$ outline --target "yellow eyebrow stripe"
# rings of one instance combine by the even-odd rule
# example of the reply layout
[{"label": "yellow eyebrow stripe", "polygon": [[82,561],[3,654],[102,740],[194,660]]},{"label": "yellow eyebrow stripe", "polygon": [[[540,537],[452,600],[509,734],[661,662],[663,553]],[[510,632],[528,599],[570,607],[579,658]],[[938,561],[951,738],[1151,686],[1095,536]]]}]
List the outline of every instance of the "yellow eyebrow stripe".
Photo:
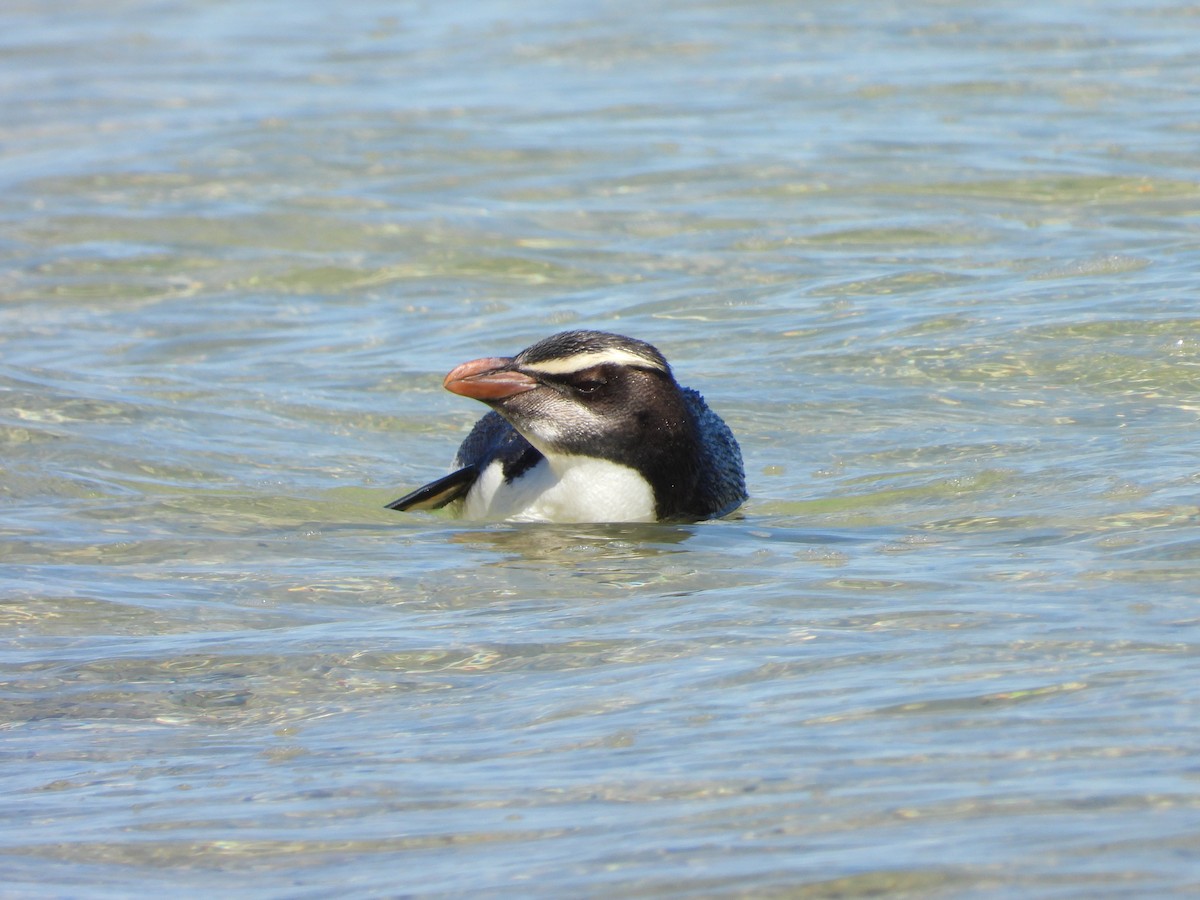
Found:
[{"label": "yellow eyebrow stripe", "polygon": [[611,348],[598,351],[577,353],[568,357],[544,360],[532,363],[523,364],[519,367],[524,371],[548,375],[565,375],[605,364],[612,364],[654,369],[660,371],[666,370],[656,361],[620,348]]}]

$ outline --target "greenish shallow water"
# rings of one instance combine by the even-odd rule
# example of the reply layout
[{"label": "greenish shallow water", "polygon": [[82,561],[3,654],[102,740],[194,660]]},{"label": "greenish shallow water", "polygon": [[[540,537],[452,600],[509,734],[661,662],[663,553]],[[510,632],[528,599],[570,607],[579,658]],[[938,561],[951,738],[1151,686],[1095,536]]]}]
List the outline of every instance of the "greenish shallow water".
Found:
[{"label": "greenish shallow water", "polygon": [[[1200,464],[1200,311],[1194,294],[1200,235],[1200,15],[1173,3],[817,4],[361,4],[251,3],[16,4],[0,37],[0,570],[1,871],[7,896],[123,896],[149,889],[241,896],[1151,896],[1200,888]],[[737,518],[693,526],[468,526],[434,514],[395,515],[381,505],[443,471],[479,409],[440,390],[441,375],[466,358],[508,353],[562,327],[604,327],[654,341],[740,435],[752,498]]]}]

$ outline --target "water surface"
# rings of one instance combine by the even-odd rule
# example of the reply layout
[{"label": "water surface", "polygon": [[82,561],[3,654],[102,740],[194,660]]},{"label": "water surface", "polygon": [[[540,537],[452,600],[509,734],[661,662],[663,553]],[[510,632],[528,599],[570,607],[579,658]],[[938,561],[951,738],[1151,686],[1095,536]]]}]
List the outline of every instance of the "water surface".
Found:
[{"label": "water surface", "polygon": [[[103,10],[67,1],[15,5],[0,44],[0,434],[3,808],[0,865],[9,896],[123,896],[155,888],[248,896],[1152,896],[1200,887],[1198,412],[1200,408],[1200,320],[1194,296],[1200,202],[1198,16],[1172,3],[961,4],[512,4],[122,3]],[[480,408],[440,390],[443,373],[468,358],[506,354],[569,326],[617,330],[655,343],[740,435],[752,498],[736,518],[691,526],[480,526],[381,506],[443,471]]]}]

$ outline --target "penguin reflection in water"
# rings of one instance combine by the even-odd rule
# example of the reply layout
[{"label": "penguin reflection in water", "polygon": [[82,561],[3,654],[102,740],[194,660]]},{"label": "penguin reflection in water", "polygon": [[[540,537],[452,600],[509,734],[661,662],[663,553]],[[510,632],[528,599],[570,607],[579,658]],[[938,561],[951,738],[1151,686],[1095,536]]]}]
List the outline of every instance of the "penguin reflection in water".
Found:
[{"label": "penguin reflection in water", "polygon": [[650,343],[597,331],[571,331],[548,337],[510,358],[484,358],[458,365],[444,379],[446,390],[484,402],[493,409],[480,419],[458,449],[453,472],[387,505],[395,510],[434,509],[455,503],[467,519],[542,522],[622,522],[689,521],[718,517],[734,511],[746,498],[741,452],[729,428],[696,391],[678,385],[664,356]]}]

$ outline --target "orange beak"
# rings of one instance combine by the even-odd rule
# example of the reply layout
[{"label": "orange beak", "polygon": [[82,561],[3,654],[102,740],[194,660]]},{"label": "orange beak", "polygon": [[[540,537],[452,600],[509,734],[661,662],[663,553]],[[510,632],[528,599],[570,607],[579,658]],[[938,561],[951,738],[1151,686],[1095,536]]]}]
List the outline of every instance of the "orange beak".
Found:
[{"label": "orange beak", "polygon": [[443,387],[453,393],[486,402],[503,400],[537,387],[538,383],[532,377],[508,368],[512,363],[512,358],[481,358],[457,366],[444,378]]}]

